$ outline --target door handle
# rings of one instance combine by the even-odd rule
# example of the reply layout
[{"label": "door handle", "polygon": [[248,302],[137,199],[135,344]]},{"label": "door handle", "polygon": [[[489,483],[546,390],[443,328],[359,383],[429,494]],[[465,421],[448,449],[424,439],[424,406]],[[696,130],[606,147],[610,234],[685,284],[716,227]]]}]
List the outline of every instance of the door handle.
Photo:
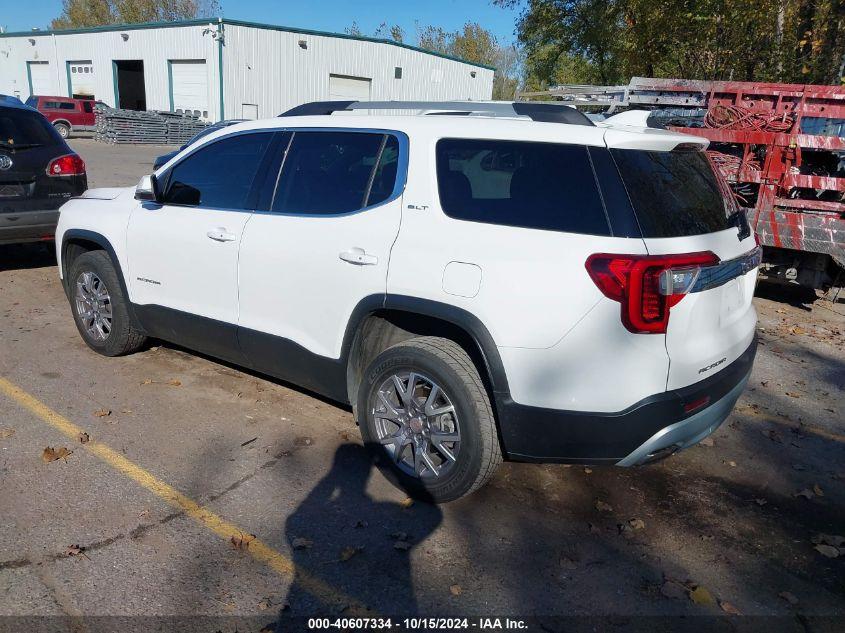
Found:
[{"label": "door handle", "polygon": [[378,262],[378,257],[368,254],[361,248],[354,247],[346,251],[342,252],[338,255],[340,259],[346,262],[357,265],[376,265]]},{"label": "door handle", "polygon": [[227,232],[225,228],[221,227],[216,228],[218,229],[212,230],[207,232],[207,237],[215,241],[222,242],[228,242],[236,240],[236,235],[232,233]]}]

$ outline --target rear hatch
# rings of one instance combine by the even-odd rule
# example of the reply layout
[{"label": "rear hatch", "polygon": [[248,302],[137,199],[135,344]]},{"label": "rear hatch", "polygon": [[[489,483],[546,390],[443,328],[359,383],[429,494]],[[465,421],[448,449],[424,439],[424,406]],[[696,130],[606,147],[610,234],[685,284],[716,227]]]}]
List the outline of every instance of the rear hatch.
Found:
[{"label": "rear hatch", "polygon": [[86,189],[85,175],[63,176],[48,176],[48,168],[55,158],[73,153],[69,147],[40,113],[20,107],[2,107],[0,111],[0,213],[58,209],[69,197],[80,194]]},{"label": "rear hatch", "polygon": [[633,207],[649,256],[693,254],[700,262],[699,266],[670,269],[660,279],[661,293],[680,292],[677,303],[671,306],[665,338],[670,365],[666,389],[685,387],[715,374],[738,358],[753,341],[756,323],[756,313],[752,303],[760,250],[745,217],[727,188],[715,174],[713,167],[702,146],[697,144],[681,144],[673,151],[614,148],[610,150]]}]

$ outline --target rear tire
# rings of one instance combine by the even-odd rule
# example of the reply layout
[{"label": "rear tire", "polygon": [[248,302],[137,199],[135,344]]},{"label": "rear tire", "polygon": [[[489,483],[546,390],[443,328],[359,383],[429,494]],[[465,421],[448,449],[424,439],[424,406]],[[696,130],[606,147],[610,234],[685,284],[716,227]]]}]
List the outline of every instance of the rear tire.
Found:
[{"label": "rear tire", "polygon": [[134,352],[141,348],[146,340],[146,336],[131,325],[127,303],[117,273],[109,255],[104,251],[89,251],[75,258],[68,270],[69,297],[72,311],[77,328],[86,344],[93,350],[105,356],[119,356]]},{"label": "rear tire", "polygon": [[491,478],[502,459],[493,412],[487,391],[477,369],[466,352],[454,341],[437,337],[417,337],[390,347],[373,360],[366,369],[357,396],[357,411],[362,437],[374,456],[377,465],[390,481],[418,499],[436,503],[448,502],[474,492]]},{"label": "rear tire", "polygon": [[70,134],[70,130],[69,126],[63,123],[54,123],[54,127],[59,134],[63,139],[67,139]]}]

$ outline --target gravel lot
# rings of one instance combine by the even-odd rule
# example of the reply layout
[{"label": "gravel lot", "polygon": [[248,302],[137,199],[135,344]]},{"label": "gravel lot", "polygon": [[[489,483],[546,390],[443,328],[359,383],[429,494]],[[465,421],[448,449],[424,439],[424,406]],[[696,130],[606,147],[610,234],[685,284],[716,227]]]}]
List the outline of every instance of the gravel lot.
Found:
[{"label": "gravel lot", "polygon": [[[845,542],[845,489],[845,304],[817,301],[809,307],[782,289],[765,287],[758,298],[760,346],[750,385],[730,419],[705,443],[659,463],[636,469],[505,464],[488,487],[470,497],[439,508],[404,503],[404,497],[368,466],[350,411],[286,385],[168,345],[153,344],[134,356],[110,359],[90,352],[77,334],[57,278],[54,255],[41,245],[0,247],[0,376],[8,385],[0,396],[0,615],[172,615],[251,616],[261,626],[287,614],[377,613],[399,615],[724,615],[777,615],[797,627],[801,616],[845,616]],[[133,185],[167,147],[113,147],[78,138],[71,143],[88,163],[91,186]],[[73,452],[48,464],[41,458],[46,446]],[[21,396],[9,397],[11,383],[56,414]],[[77,426],[92,440],[84,445],[74,435]]]}]

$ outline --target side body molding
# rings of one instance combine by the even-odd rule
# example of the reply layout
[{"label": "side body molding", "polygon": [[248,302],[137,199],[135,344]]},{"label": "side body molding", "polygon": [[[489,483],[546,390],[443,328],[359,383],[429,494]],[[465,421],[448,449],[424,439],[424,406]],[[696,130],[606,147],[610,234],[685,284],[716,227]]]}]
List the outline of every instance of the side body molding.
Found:
[{"label": "side body molding", "polygon": [[242,327],[238,328],[239,345],[251,368],[290,382],[340,402],[349,403],[349,379],[348,372],[353,346],[365,320],[372,315],[384,311],[404,312],[409,314],[436,318],[462,329],[472,337],[479,349],[494,391],[507,393],[508,386],[500,356],[491,336],[485,326],[472,314],[459,308],[434,301],[400,295],[379,294],[363,297],[352,311],[345,330],[339,358],[335,359],[315,354],[293,341]]}]

